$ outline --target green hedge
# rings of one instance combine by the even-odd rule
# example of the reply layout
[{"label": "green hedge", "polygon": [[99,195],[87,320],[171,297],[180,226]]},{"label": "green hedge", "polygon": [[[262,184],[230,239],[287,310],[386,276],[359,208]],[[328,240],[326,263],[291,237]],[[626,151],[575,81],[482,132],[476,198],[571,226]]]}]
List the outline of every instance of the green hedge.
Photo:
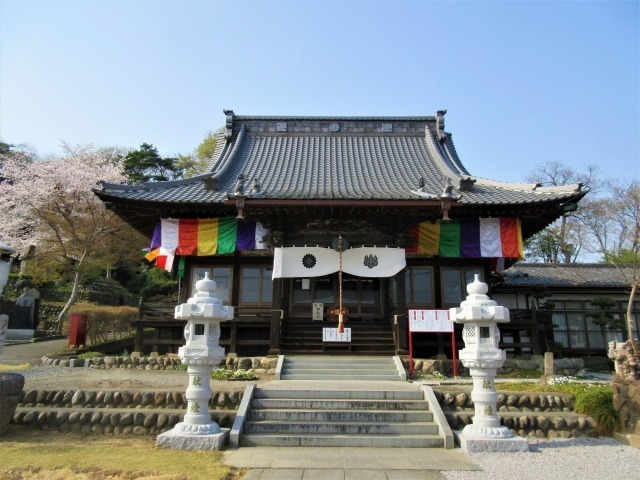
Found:
[{"label": "green hedge", "polygon": [[72,306],[70,310],[70,314],[78,314],[87,316],[87,338],[90,344],[95,344],[104,342],[108,340],[110,334],[115,338],[120,338],[124,335],[128,335],[131,328],[131,322],[137,318],[138,314],[138,309],[130,306],[112,306],[98,305],[86,303],[79,303]]}]

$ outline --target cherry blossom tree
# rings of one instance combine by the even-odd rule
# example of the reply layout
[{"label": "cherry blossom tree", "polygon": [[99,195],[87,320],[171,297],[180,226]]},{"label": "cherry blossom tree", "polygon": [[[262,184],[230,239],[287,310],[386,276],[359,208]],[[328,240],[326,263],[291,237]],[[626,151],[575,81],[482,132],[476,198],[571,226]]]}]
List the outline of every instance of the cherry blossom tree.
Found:
[{"label": "cherry blossom tree", "polygon": [[[533,236],[526,244],[527,256],[528,260],[540,260],[545,263],[572,263],[577,261],[581,252],[585,246],[584,242],[585,234],[583,226],[576,216],[576,211],[564,212],[558,220],[541,232]],[[538,183],[543,186],[563,186],[573,184],[581,184],[590,189],[590,197],[597,193],[600,187],[600,183],[597,178],[597,168],[593,166],[588,166],[585,172],[578,172],[560,162],[550,161],[535,167],[536,168],[524,179],[529,182]],[[589,208],[590,200],[586,198],[580,202],[580,209]]]},{"label": "cherry blossom tree", "polygon": [[0,180],[0,240],[12,245],[20,251],[35,246],[38,262],[72,279],[72,288],[70,296],[58,318],[56,328],[60,331],[63,318],[76,299],[81,280],[91,264],[103,257],[110,237],[128,227],[111,212],[104,208],[103,204],[92,192],[100,180],[116,183],[125,181],[122,162],[114,161],[90,146],[71,146],[63,144],[64,155],[59,158],[28,162],[22,158],[6,154],[0,156],[3,168]]}]

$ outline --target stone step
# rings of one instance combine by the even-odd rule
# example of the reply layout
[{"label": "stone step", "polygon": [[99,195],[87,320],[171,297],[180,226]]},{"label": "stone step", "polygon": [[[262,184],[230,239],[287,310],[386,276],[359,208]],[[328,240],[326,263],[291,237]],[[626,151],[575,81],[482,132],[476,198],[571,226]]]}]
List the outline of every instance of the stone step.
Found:
[{"label": "stone step", "polygon": [[429,410],[428,402],[423,401],[401,400],[375,400],[353,399],[300,399],[292,398],[288,399],[280,398],[275,399],[271,398],[255,399],[252,402],[252,408],[259,409],[317,409],[325,411],[334,410],[356,411],[361,410]]},{"label": "stone step", "polygon": [[327,362],[293,362],[285,360],[283,364],[283,369],[327,370],[339,370],[343,369],[358,370],[374,370],[378,371],[382,369],[389,370],[393,370],[397,371],[395,363],[391,362],[379,363],[361,363],[337,361]]},{"label": "stone step", "polygon": [[370,355],[389,356],[394,354],[393,344],[382,346],[365,346],[361,347],[352,345],[351,350],[341,349],[324,349],[322,344],[312,345],[303,344],[292,346],[287,345],[283,343],[281,350],[285,355],[299,355],[316,354],[321,353],[326,356],[339,356],[343,357],[347,355],[352,356]]},{"label": "stone step", "polygon": [[435,424],[428,422],[397,422],[377,423],[355,422],[289,422],[285,423],[280,421],[250,421],[245,424],[244,432],[248,433],[295,434],[351,434],[400,435],[438,435],[438,428]]},{"label": "stone step", "polygon": [[321,374],[300,374],[290,373],[282,374],[280,378],[283,380],[325,380],[348,381],[366,380],[375,381],[400,381],[400,377],[399,374],[391,375],[379,375],[374,373],[370,374],[354,374],[351,372],[340,374],[325,373]]},{"label": "stone step", "polygon": [[429,422],[433,420],[433,414],[428,410],[418,410],[414,411],[408,410],[401,411],[387,410],[323,410],[301,409],[255,409],[251,408],[248,413],[248,420],[259,421],[265,420],[276,421],[300,422],[307,421],[360,422]]},{"label": "stone step", "polygon": [[398,375],[398,371],[395,367],[373,368],[350,368],[352,366],[339,368],[307,368],[289,367],[285,366],[281,373],[284,374],[293,374],[316,375],[320,374],[340,376],[356,376],[379,375]]},{"label": "stone step", "polygon": [[338,363],[351,365],[352,364],[360,364],[377,365],[394,364],[392,357],[376,357],[370,356],[348,357],[339,357],[341,358],[322,356],[286,356],[284,362],[299,365],[308,364],[333,364]]},{"label": "stone step", "polygon": [[440,436],[424,435],[335,435],[299,434],[283,436],[278,434],[246,434],[241,437],[240,445],[245,446],[327,446],[360,447],[429,448],[444,448],[444,441]]},{"label": "stone step", "polygon": [[280,389],[258,388],[254,394],[254,399],[267,398],[273,399],[278,398],[322,399],[345,399],[368,400],[421,400],[424,398],[422,392],[418,390],[400,390],[396,391],[392,390],[325,390],[315,389],[311,390],[295,389]]}]

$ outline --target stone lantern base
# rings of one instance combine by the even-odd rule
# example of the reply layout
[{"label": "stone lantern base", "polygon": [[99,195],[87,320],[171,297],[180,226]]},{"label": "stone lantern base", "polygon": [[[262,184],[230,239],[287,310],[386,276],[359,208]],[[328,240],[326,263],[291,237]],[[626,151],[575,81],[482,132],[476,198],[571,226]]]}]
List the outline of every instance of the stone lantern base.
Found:
[{"label": "stone lantern base", "polygon": [[[503,427],[487,429],[474,427],[473,425],[469,425],[460,432],[453,432],[460,443],[460,447],[467,453],[488,452],[525,452],[529,451],[529,446],[528,441],[524,438],[514,435],[507,427]],[[489,433],[485,430],[491,430]]]},{"label": "stone lantern base", "polygon": [[228,441],[230,429],[226,428],[220,428],[218,433],[202,434],[197,434],[191,433],[174,428],[174,429],[161,434],[156,437],[156,447],[181,450],[222,450]]}]

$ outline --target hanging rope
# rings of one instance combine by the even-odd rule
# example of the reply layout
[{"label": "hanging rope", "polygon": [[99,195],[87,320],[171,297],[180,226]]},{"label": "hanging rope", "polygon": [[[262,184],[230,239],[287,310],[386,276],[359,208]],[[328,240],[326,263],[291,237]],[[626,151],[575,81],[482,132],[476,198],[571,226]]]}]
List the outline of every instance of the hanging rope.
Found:
[{"label": "hanging rope", "polygon": [[339,262],[339,316],[338,333],[344,333],[344,328],[343,305],[343,296],[342,273],[342,238],[340,234],[338,240]]}]

